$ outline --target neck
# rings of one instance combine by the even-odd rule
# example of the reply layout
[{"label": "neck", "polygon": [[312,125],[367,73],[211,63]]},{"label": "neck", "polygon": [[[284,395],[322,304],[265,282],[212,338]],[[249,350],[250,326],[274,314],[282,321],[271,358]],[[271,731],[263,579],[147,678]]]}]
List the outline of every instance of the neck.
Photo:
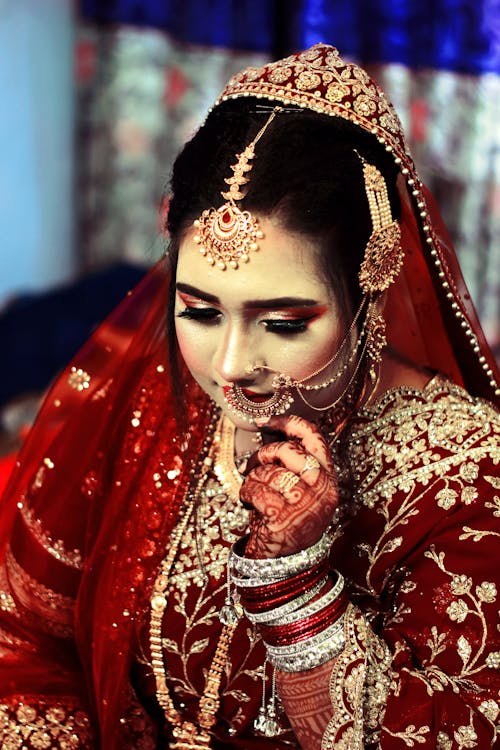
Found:
[{"label": "neck", "polygon": [[260,432],[252,432],[240,429],[237,428],[235,433],[234,448],[236,457],[246,453],[257,451],[261,444]]}]

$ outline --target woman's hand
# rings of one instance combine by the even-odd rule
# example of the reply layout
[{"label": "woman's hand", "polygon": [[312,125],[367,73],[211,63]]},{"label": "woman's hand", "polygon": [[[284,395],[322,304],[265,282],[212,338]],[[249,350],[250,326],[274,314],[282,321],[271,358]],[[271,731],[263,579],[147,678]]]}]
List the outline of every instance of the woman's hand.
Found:
[{"label": "woman's hand", "polygon": [[246,556],[254,558],[276,557],[291,554],[308,547],[315,543],[330,525],[338,500],[337,482],[332,460],[325,442],[317,428],[299,416],[272,417],[265,427],[283,434],[289,439],[263,446],[251,460],[240,494],[242,500],[253,508],[250,524],[250,538],[246,548]]}]

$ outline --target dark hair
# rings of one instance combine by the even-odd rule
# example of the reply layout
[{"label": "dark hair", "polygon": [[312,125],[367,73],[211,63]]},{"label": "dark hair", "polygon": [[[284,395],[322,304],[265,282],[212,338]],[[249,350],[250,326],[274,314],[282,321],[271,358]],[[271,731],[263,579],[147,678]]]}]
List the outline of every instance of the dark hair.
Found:
[{"label": "dark hair", "polygon": [[[393,158],[373,136],[345,120],[298,108],[288,108],[278,114],[257,143],[246,195],[239,205],[257,214],[276,217],[287,230],[302,233],[317,241],[322,269],[333,290],[347,290],[347,307],[355,311],[361,297],[358,281],[358,272],[372,228],[359,154],[379,168],[385,178],[394,218],[399,218],[400,206],[396,185],[398,170]],[[231,167],[238,155],[253,139],[269,117],[273,105],[250,97],[224,102],[211,112],[202,126],[179,154],[173,169],[168,224],[171,241],[170,250],[174,269],[182,236],[204,209],[222,205],[221,191],[226,187],[224,179],[232,174]],[[169,335],[173,344],[172,308],[169,312]]]}]

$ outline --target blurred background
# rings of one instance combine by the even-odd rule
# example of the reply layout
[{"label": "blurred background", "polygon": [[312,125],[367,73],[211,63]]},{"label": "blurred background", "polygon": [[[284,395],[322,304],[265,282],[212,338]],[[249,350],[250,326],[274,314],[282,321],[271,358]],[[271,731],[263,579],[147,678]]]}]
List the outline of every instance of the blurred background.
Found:
[{"label": "blurred background", "polygon": [[229,76],[248,64],[260,64],[321,41],[335,44],[344,56],[367,66],[391,97],[406,129],[420,173],[438,199],[457,248],[463,270],[490,343],[500,353],[500,146],[500,0],[79,0],[0,0],[0,341],[3,365],[0,381],[0,408],[4,408],[4,430],[10,430],[29,417],[30,405],[95,326],[162,252],[165,241],[160,230],[171,164],[178,149],[199,124]]}]

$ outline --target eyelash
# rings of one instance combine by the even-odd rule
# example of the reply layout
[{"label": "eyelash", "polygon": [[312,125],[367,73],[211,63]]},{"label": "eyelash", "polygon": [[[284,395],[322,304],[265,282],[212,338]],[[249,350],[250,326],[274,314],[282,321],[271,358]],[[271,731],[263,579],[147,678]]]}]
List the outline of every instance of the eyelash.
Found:
[{"label": "eyelash", "polygon": [[214,308],[205,308],[187,307],[176,316],[178,317],[205,323],[217,323],[221,312]]},{"label": "eyelash", "polygon": [[302,333],[307,330],[307,320],[303,319],[290,319],[284,320],[267,320],[263,321],[266,330],[279,334],[289,334]]},{"label": "eyelash", "polygon": [[[291,335],[306,332],[308,325],[308,319],[269,319],[262,322],[267,331],[280,335]],[[176,316],[177,317],[190,320],[204,324],[218,324],[222,312],[214,308],[205,308],[187,307]]]}]

